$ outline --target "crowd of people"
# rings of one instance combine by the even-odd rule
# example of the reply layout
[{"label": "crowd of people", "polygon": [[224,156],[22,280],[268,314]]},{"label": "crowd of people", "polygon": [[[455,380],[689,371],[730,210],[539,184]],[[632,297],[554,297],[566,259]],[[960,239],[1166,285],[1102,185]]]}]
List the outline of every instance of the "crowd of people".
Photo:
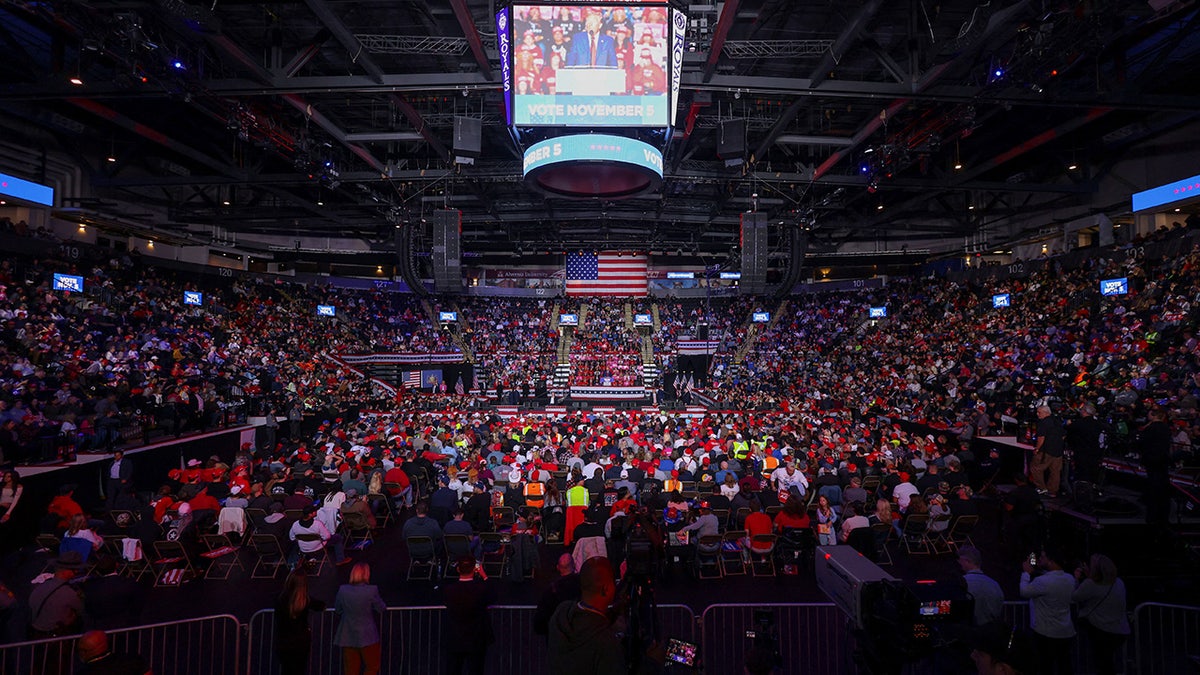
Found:
[{"label": "crowd of people", "polygon": [[[894,279],[885,290],[791,298],[786,311],[748,352],[744,369],[723,364],[709,393],[731,408],[757,411],[706,415],[577,412],[503,419],[484,410],[455,410],[455,398],[443,393],[432,412],[400,405],[329,358],[342,352],[454,349],[413,299],[392,294],[244,280],[222,285],[176,275],[124,253],[84,261],[0,258],[0,446],[6,463],[31,457],[43,436],[82,449],[115,449],[125,421],[134,417],[177,433],[212,426],[220,412],[239,403],[289,423],[230,458],[197,458],[165,477],[151,496],[134,489],[118,456],[108,465],[107,502],[80,505],[67,485],[39,517],[45,530],[86,544],[59,553],[58,570],[39,581],[35,593],[68,583],[87,552],[115,565],[97,532],[119,526],[98,516],[113,510],[138,514],[122,528],[148,549],[161,540],[179,541],[199,562],[200,534],[243,513],[241,532],[273,533],[296,563],[326,549],[336,565],[356,562],[344,539],[347,521],[403,514],[400,537],[429,536],[445,550],[446,534],[466,535],[467,546],[456,559],[479,559],[489,552],[483,532],[507,533],[517,561],[507,571],[520,579],[547,542],[569,544],[576,569],[595,556],[628,563],[630,537],[645,537],[654,564],[665,566],[682,548],[685,559],[700,560],[717,533],[744,530],[739,552],[753,560],[755,535],[777,535],[781,567],[804,559],[816,544],[876,547],[882,538],[907,536],[914,515],[943,530],[955,519],[978,514],[977,492],[997,476],[998,456],[973,452],[970,440],[999,428],[1029,425],[1035,444],[1030,475],[1005,497],[1004,530],[1026,569],[1018,591],[1032,602],[1039,654],[1056,664],[1075,631],[1061,618],[1073,599],[1087,609],[1103,645],[1128,632],[1112,611],[1124,598],[1110,560],[1092,559],[1073,579],[1071,562],[1034,525],[1042,497],[1060,491],[1064,451],[1074,452],[1077,476],[1091,478],[1102,453],[1136,453],[1147,471],[1149,520],[1164,525],[1165,470],[1194,453],[1200,369],[1196,308],[1200,255],[1191,232],[1158,234],[1189,239],[1176,256],[1150,260],[1105,251],[1070,270],[1056,264],[1025,279],[960,284],[942,279]],[[463,306],[471,329],[465,336],[498,385],[528,388],[538,368],[552,369],[554,344],[546,302],[479,300]],[[637,353],[620,350],[638,336],[626,328],[622,304],[591,302],[571,359],[579,383],[636,384]],[[738,345],[755,299],[659,304],[662,344],[704,317],[712,338]],[[34,636],[77,628],[89,612],[65,595],[32,615]],[[0,529],[11,515],[33,507],[14,471],[0,480]],[[366,407],[383,413],[331,415],[311,437],[299,431],[307,411]],[[85,293],[52,292],[53,271],[84,275]],[[1098,280],[1127,276],[1132,294],[1101,299]],[[962,548],[959,559],[968,577],[979,570],[979,553]],[[312,316],[316,303],[338,305],[336,322]],[[869,320],[866,306],[888,305],[888,319]],[[202,306],[183,305],[184,290],[204,292]],[[991,296],[1010,292],[1014,306],[992,307]]]}]

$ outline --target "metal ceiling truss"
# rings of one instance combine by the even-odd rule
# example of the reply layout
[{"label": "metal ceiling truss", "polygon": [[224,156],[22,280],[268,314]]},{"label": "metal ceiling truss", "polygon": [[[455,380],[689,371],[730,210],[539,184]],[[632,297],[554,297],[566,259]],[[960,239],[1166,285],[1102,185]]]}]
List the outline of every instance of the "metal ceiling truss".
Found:
[{"label": "metal ceiling truss", "polygon": [[459,56],[465,53],[470,47],[468,40],[460,37],[420,36],[369,34],[358,33],[355,37],[367,52],[378,54]]}]

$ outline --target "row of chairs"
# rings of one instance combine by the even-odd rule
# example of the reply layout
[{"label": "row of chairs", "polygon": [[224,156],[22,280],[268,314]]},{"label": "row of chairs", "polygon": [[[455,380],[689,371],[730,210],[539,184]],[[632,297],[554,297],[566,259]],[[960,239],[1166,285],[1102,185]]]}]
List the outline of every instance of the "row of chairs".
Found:
[{"label": "row of chairs", "polygon": [[[405,541],[410,562],[405,579],[432,580],[439,575],[449,578],[457,575],[455,565],[460,558],[473,557],[471,539],[467,535],[443,535],[440,548],[433,538],[426,536],[410,536]],[[511,534],[500,532],[484,532],[479,534],[481,556],[479,561],[488,576],[501,576],[506,572],[511,560]]]},{"label": "row of chairs", "polygon": [[747,532],[743,530],[727,530],[723,534],[701,536],[696,546],[693,567],[696,577],[702,579],[716,579],[749,574],[756,577],[772,577],[776,576],[775,554],[778,537],[774,534],[757,534],[747,539]]}]

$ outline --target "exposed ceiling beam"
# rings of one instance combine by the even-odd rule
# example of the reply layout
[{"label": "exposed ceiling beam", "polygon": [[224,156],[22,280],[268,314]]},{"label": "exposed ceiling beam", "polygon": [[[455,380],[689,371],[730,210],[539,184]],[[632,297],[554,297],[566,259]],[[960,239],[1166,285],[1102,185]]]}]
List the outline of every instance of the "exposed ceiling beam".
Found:
[{"label": "exposed ceiling beam", "polygon": [[305,0],[305,3],[321,22],[347,50],[351,58],[351,62],[359,65],[376,84],[382,83],[384,78],[384,71],[375,62],[373,58],[343,22],[323,0]]},{"label": "exposed ceiling beam", "polygon": [[466,0],[450,0],[451,5],[474,56],[480,70],[487,79],[492,79],[493,75],[488,57],[468,6]]},{"label": "exposed ceiling beam", "polygon": [[323,27],[303,49],[299,51],[283,69],[283,73],[284,77],[293,77],[314,57],[319,54],[321,49],[331,36],[329,29]]},{"label": "exposed ceiling beam", "polygon": [[[954,58],[927,71],[913,86],[912,91],[919,94],[937,82],[945,73],[974,55],[978,48],[1011,24],[1025,7],[1030,4],[1031,0],[1020,0],[1012,6],[993,14],[986,28],[974,42],[974,47],[962,50]],[[907,95],[891,102],[881,114],[872,116],[869,121],[854,134],[852,144],[835,152],[817,167],[814,176],[818,178],[824,175],[862,144],[882,126],[908,104],[911,97]]]},{"label": "exposed ceiling beam", "polygon": [[344,146],[370,166],[380,172],[386,171],[386,165],[381,162],[367,149],[349,140],[345,132],[318,110],[306,102],[298,96],[288,94],[280,97],[286,102],[306,117],[314,122],[328,133],[338,142]]},{"label": "exposed ceiling beam", "polygon": [[723,50],[725,41],[736,17],[739,4],[739,0],[726,0],[714,32],[709,51],[709,55],[705,64],[701,81],[706,82],[712,77]]},{"label": "exposed ceiling beam", "polygon": [[832,71],[842,60],[883,5],[883,0],[869,0],[859,10],[854,17],[844,28],[820,62],[812,71],[810,77],[810,88],[818,86],[828,78]]}]

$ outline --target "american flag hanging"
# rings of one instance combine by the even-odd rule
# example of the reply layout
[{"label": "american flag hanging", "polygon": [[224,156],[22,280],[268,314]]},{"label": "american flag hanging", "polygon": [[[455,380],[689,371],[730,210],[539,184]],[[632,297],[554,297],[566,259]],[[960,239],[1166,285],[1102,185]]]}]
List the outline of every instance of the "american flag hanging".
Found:
[{"label": "american flag hanging", "polygon": [[461,396],[465,394],[464,383],[461,375],[457,380],[455,386],[455,394]]},{"label": "american flag hanging", "polygon": [[648,257],[644,254],[609,252],[582,252],[568,253],[566,264],[566,291],[568,296],[645,296],[647,292]]},{"label": "american flag hanging", "polygon": [[403,381],[402,383],[405,388],[420,388],[422,383],[421,380],[421,371],[409,371],[404,374]]}]

